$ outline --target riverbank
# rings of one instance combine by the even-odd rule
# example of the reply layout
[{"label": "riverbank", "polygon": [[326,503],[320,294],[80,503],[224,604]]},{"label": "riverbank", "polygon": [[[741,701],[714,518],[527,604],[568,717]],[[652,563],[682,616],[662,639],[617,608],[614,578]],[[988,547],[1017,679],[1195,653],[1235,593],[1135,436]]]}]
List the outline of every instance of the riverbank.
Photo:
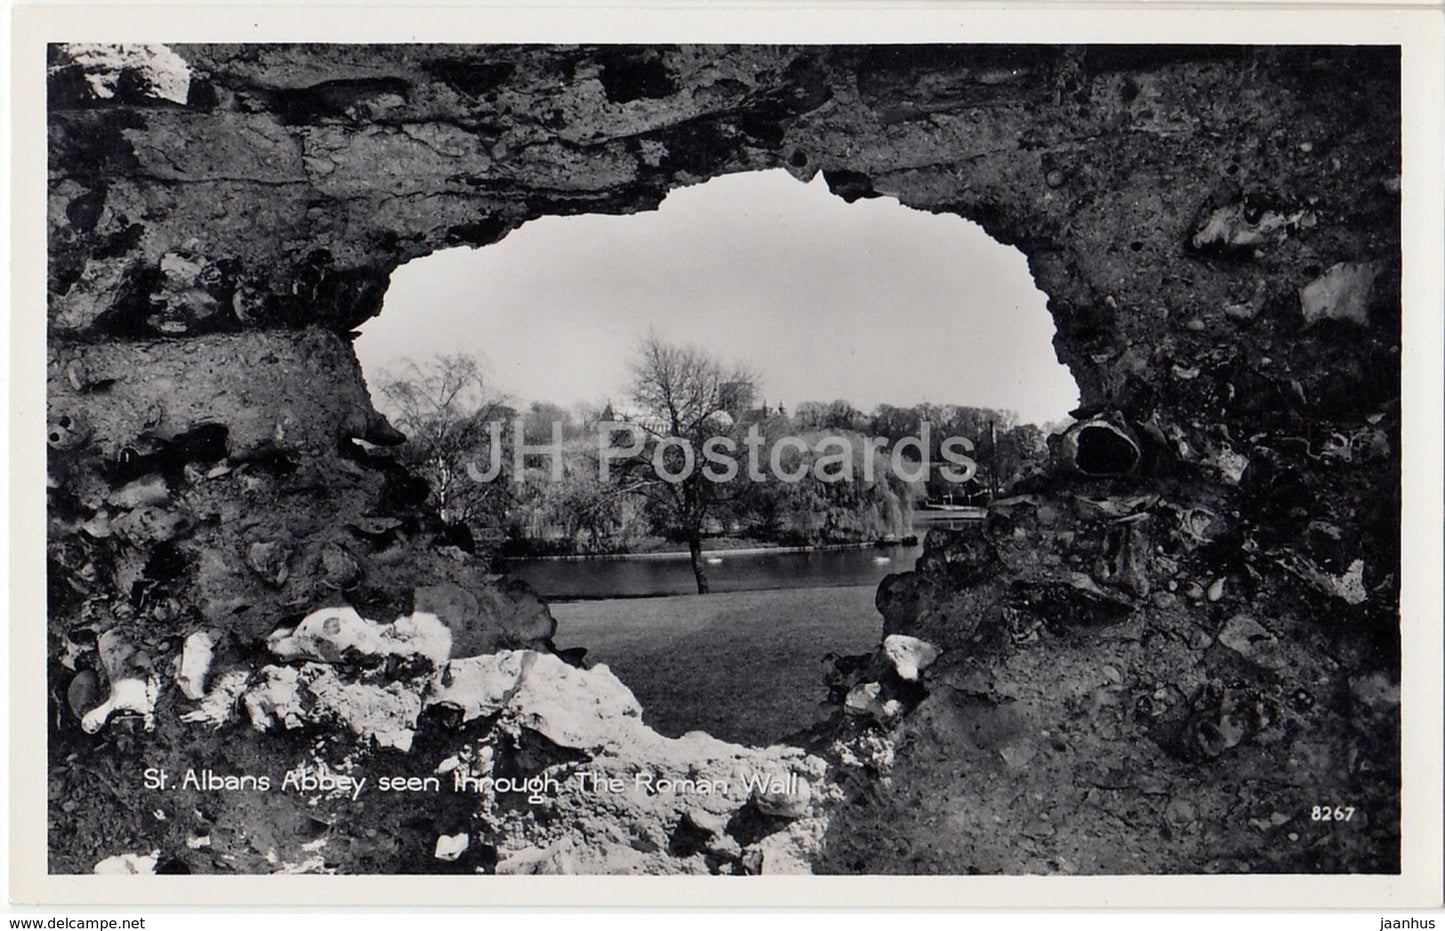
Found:
[{"label": "riverbank", "polygon": [[774,744],[826,717],[823,658],[829,653],[848,654],[867,652],[879,644],[882,621],[874,606],[875,584],[842,587],[786,589],[563,603],[550,606],[559,626],[554,640],[559,649],[587,647],[587,665],[605,664],[633,691],[643,707],[645,722],[671,737],[699,728],[721,738],[754,745]]},{"label": "riverbank", "polygon": [[[704,557],[721,555],[734,556],[743,556],[773,554],[790,554],[857,550],[901,545],[906,546],[916,545],[917,537],[911,536],[899,541],[881,541],[793,546],[777,545],[747,545],[732,547],[709,547],[702,551]],[[496,562],[503,566],[509,563],[561,562],[650,559],[690,559],[690,552],[685,549],[641,552],[626,552],[599,554],[576,554],[528,557],[497,557]]]},{"label": "riverbank", "polygon": [[[921,552],[921,546],[890,545],[713,551],[704,553],[705,570],[713,593],[844,587],[878,584],[889,573],[910,570]],[[688,595],[696,592],[696,581],[689,558],[683,556],[632,556],[612,559],[522,560],[496,564],[496,568],[527,583],[549,603]]]}]

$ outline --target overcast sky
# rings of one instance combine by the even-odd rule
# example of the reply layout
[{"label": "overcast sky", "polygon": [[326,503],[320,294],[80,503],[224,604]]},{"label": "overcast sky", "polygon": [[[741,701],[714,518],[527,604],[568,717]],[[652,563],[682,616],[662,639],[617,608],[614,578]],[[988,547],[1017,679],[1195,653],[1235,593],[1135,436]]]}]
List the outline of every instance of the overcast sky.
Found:
[{"label": "overcast sky", "polygon": [[992,241],[979,227],[950,215],[933,216],[880,197],[848,204],[829,193],[821,175],[807,186],[779,170],[727,176],[671,193],[657,211],[629,216],[548,217],[526,224],[499,243],[478,250],[452,249],[413,261],[394,272],[382,315],[364,325],[356,349],[371,381],[406,357],[422,360],[438,353],[469,352],[481,358],[494,386],[514,404],[622,401],[637,341],[652,328],[667,340],[706,348],[725,362],[740,362],[761,376],[760,398],[793,409],[799,401],[845,399],[864,411],[884,402],[905,407],[922,401],[1011,409],[1034,423],[1060,419],[1077,404],[1077,388],[1051,349],[1053,326],[1020,252]]}]

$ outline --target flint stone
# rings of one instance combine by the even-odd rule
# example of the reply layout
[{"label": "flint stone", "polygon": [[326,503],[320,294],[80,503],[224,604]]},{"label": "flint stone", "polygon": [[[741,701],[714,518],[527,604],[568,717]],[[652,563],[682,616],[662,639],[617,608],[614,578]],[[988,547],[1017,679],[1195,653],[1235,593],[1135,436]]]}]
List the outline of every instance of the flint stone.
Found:
[{"label": "flint stone", "polygon": [[455,861],[465,852],[469,845],[469,836],[465,831],[454,835],[442,835],[438,837],[435,848],[434,858],[446,861]]},{"label": "flint stone", "polygon": [[328,663],[338,663],[350,656],[423,656],[430,660],[434,667],[440,667],[451,655],[452,641],[450,631],[435,615],[423,612],[401,617],[391,624],[383,625],[364,619],[351,607],[331,607],[312,612],[293,630],[281,628],[268,637],[268,646],[272,653],[283,660],[310,659]]},{"label": "flint stone", "polygon": [[109,694],[105,702],[88,712],[82,719],[82,729],[93,735],[102,729],[113,714],[120,712],[131,712],[141,715],[146,731],[154,728],[154,707],[159,694],[159,682],[143,664],[136,648],[114,631],[107,631],[98,639],[98,651],[109,682]]},{"label": "flint stone", "polygon": [[941,653],[940,648],[922,639],[900,634],[890,634],[883,640],[883,650],[900,677],[908,681],[917,681],[922,671],[930,666]]},{"label": "flint stone", "polygon": [[159,860],[159,851],[146,856],[130,853],[108,857],[95,864],[92,872],[96,875],[147,875],[154,874]]},{"label": "flint stone", "polygon": [[426,698],[425,705],[460,708],[465,722],[507,709],[519,722],[562,747],[585,748],[615,745],[628,735],[618,724],[621,719],[641,720],[641,707],[630,691],[602,664],[586,670],[570,666],[554,656],[533,651],[506,651],[496,654],[453,660],[444,667]]},{"label": "flint stone", "polygon": [[1373,263],[1339,263],[1299,291],[1300,305],[1306,328],[1324,319],[1345,320],[1364,326],[1369,324],[1369,306],[1378,269]]},{"label": "flint stone", "polygon": [[198,631],[188,636],[177,664],[176,683],[185,697],[193,701],[202,699],[206,691],[206,682],[213,656],[214,641],[208,632]]},{"label": "flint stone", "polygon": [[1229,619],[1218,634],[1218,642],[1253,664],[1277,672],[1288,664],[1282,653],[1277,638],[1254,619],[1244,614],[1239,614]]}]

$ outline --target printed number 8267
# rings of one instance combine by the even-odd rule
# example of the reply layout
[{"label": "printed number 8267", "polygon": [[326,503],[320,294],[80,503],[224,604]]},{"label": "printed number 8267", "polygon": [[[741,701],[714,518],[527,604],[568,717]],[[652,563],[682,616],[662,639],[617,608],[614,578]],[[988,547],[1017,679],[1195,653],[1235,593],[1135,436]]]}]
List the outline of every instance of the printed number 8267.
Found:
[{"label": "printed number 8267", "polygon": [[1351,820],[1355,811],[1354,806],[1331,806],[1327,805],[1321,806],[1312,806],[1310,817],[1312,821],[1324,821],[1347,822]]}]

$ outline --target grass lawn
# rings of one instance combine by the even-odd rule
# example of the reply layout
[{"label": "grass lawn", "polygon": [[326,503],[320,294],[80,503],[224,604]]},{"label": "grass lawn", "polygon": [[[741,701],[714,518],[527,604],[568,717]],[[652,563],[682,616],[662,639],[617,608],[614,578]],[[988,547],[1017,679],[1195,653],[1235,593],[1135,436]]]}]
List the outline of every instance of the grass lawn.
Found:
[{"label": "grass lawn", "polygon": [[875,584],[860,586],[739,592],[552,604],[551,610],[559,625],[555,641],[559,648],[587,647],[587,664],[605,664],[633,691],[643,707],[645,722],[669,737],[700,729],[720,738],[756,745],[776,743],[824,716],[823,657],[828,653],[870,652],[880,641],[882,621],[874,606]]}]

